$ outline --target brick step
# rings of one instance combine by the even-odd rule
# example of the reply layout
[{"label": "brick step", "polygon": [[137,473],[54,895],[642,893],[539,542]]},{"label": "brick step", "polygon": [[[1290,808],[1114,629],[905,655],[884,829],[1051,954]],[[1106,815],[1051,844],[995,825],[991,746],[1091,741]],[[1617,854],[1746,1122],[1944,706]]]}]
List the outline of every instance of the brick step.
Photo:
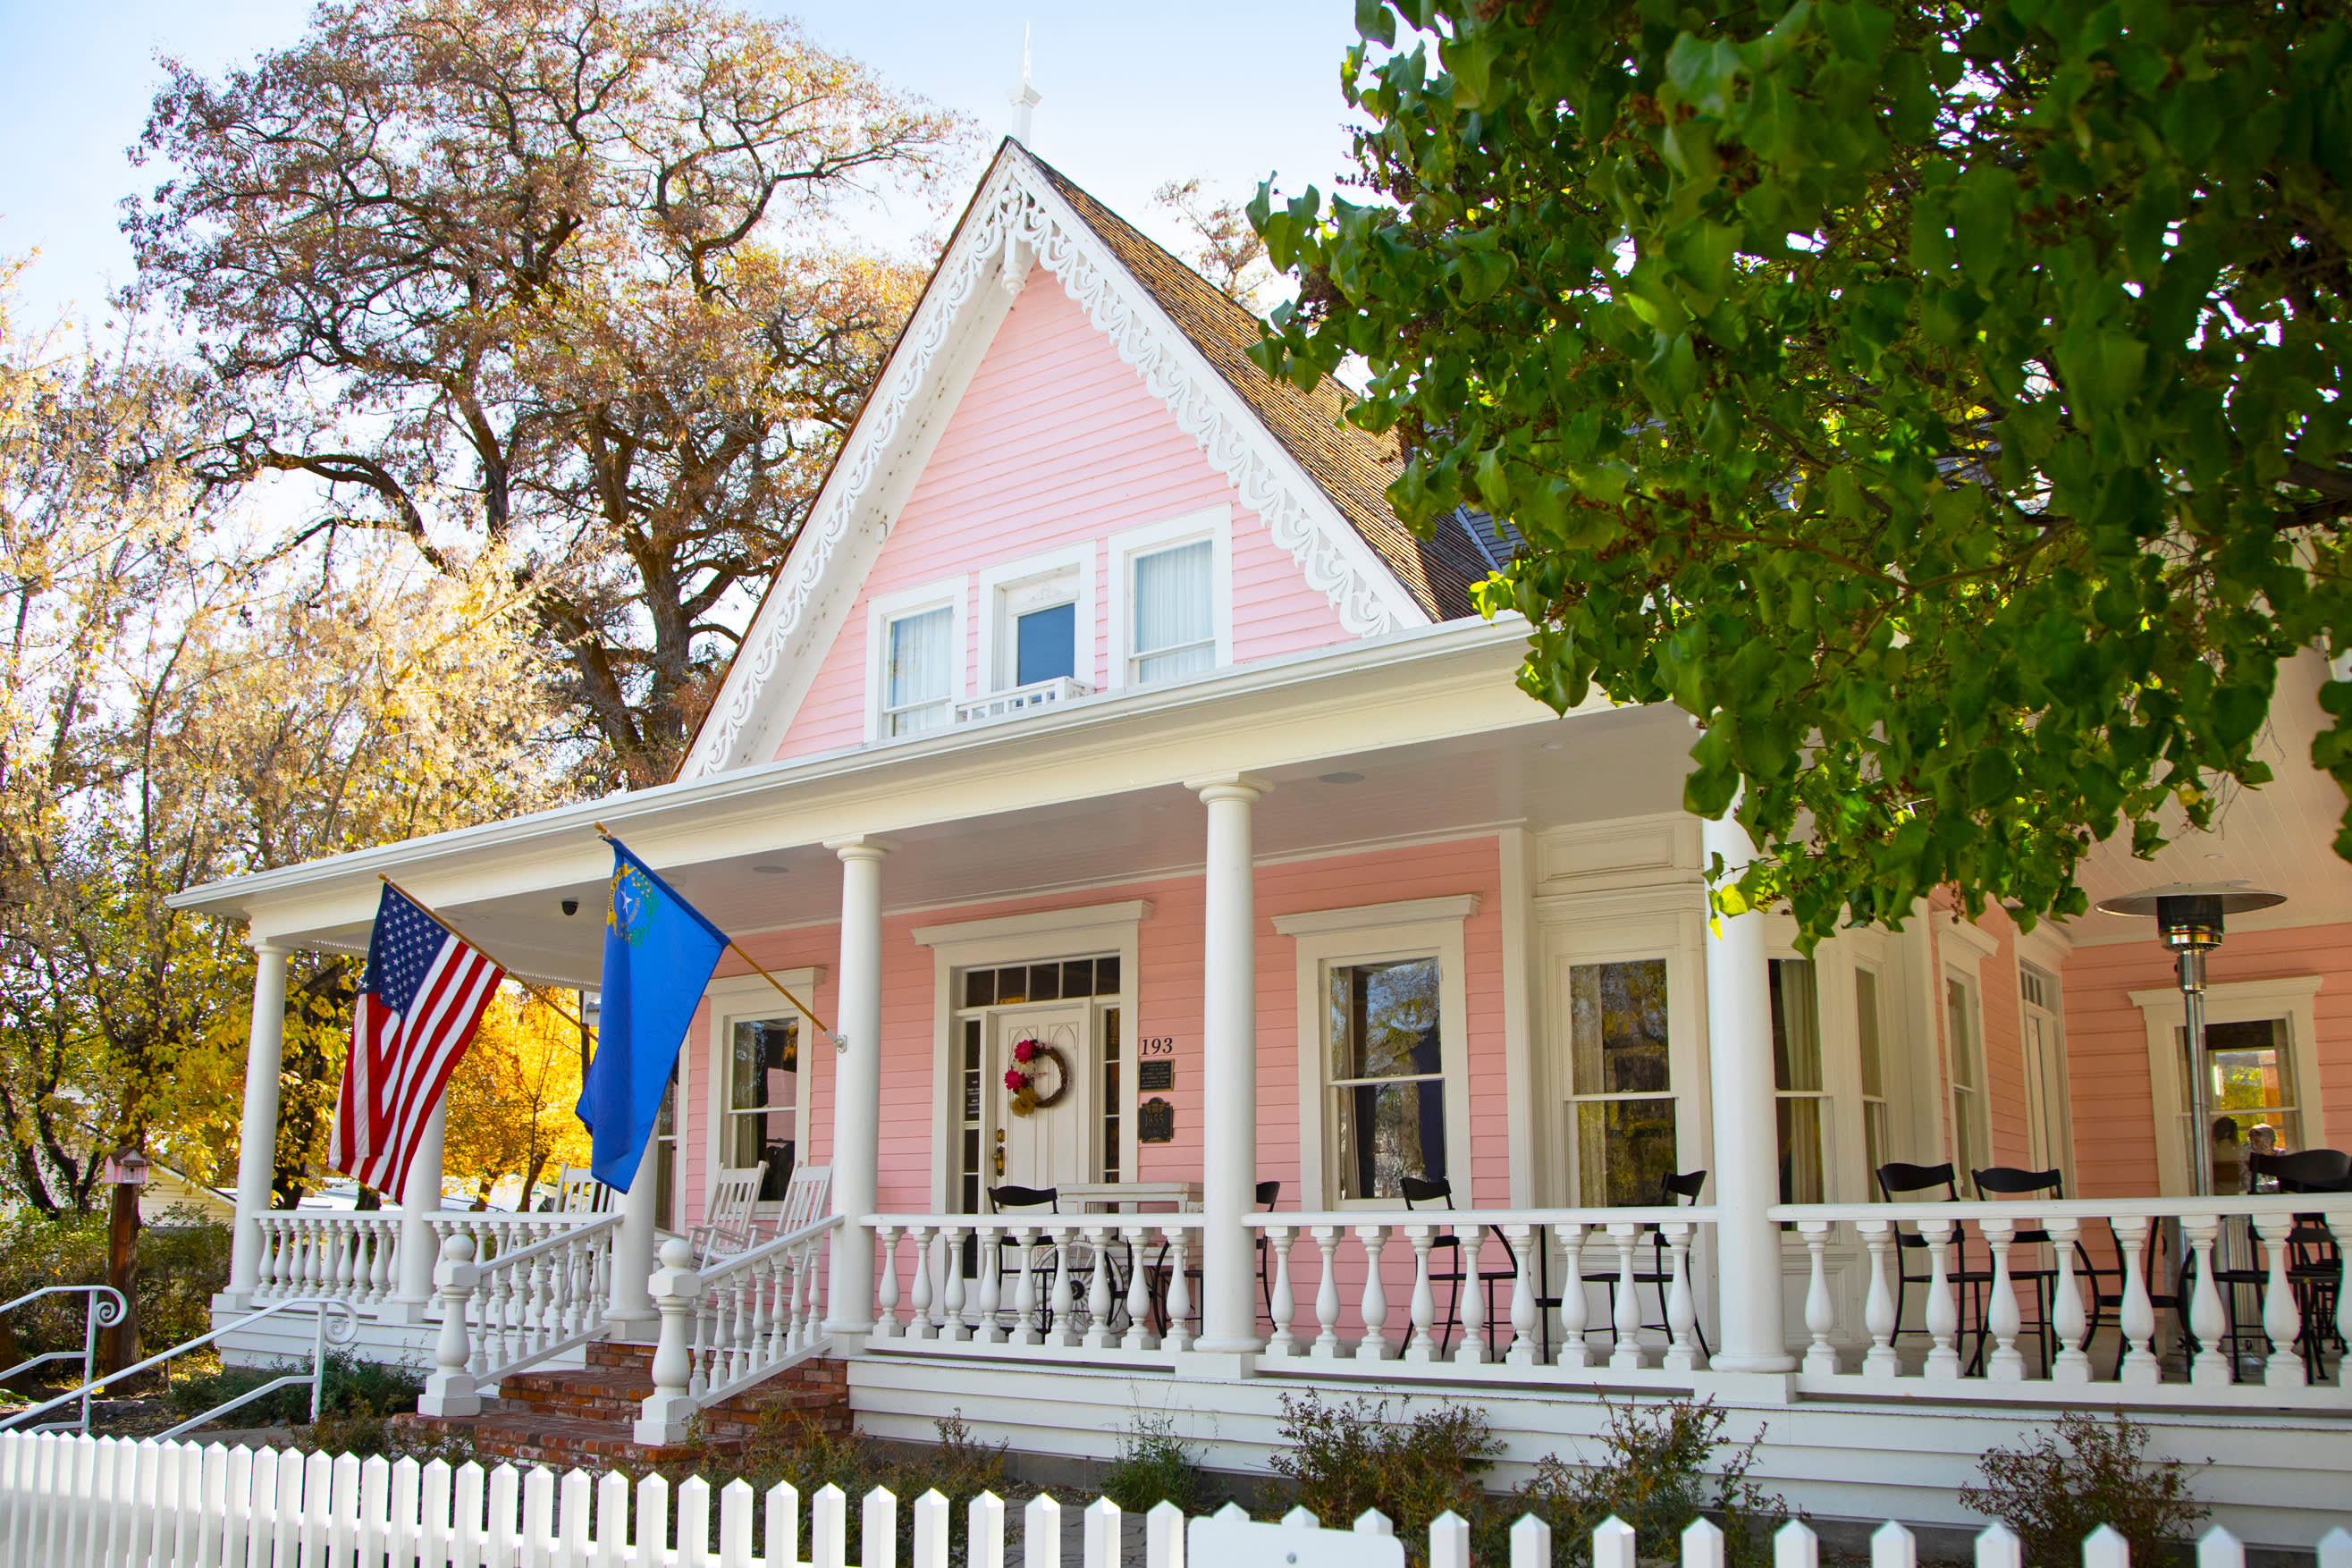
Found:
[{"label": "brick step", "polygon": [[[512,1375],[501,1381],[499,1397],[503,1404],[545,1411],[549,1414],[634,1421],[641,1403],[654,1392],[651,1377],[627,1374],[617,1369],[599,1368],[555,1373],[528,1373]],[[787,1374],[747,1391],[706,1411],[707,1421],[733,1417],[746,1424],[763,1413],[773,1411],[816,1412],[845,1403],[845,1386],[793,1383]]]}]

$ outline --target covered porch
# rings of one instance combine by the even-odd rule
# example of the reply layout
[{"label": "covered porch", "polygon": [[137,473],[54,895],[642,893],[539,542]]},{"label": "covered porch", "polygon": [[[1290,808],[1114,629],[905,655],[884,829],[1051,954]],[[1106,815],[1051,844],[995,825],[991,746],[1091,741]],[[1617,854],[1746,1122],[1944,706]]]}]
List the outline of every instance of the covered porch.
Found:
[{"label": "covered porch", "polygon": [[[845,1358],[860,1426],[913,1438],[950,1411],[1039,1453],[1097,1454],[1137,1408],[1181,1411],[1218,1464],[1261,1459],[1285,1390],[1474,1396],[1503,1415],[1512,1464],[1596,1430],[1609,1398],[1712,1396],[1774,1432],[1773,1466],[1854,1513],[1920,1510],[1970,1470],[1954,1432],[2001,1442],[2053,1408],[2133,1409],[2202,1458],[2223,1447],[2235,1506],[2352,1464],[2333,1250],[2294,1215],[2352,1223],[2352,1194],[2189,1196],[2161,953],[2149,932],[2034,933],[1922,908],[1901,932],[1849,932],[1801,961],[1787,924],[1759,914],[1708,929],[1701,867],[1745,843],[1678,811],[1688,723],[1672,711],[1591,710],[1557,720],[1511,689],[1515,632],[1459,625],[1237,674],[1099,709],[1078,703],[974,730],[758,768],[230,884],[205,906],[249,917],[260,958],[247,1110],[247,1149],[268,1147],[286,949],[363,946],[380,869],[534,979],[593,989],[607,858],[588,826],[602,819],[847,1037],[835,1051],[744,965],[723,966],[683,1050],[671,1112],[638,1180],[609,1215],[443,1214],[422,1181],[401,1211],[269,1214],[266,1161],[241,1184],[236,1271],[220,1313],[291,1293],[344,1295],[367,1313],[373,1343],[437,1369],[436,1397],[455,1413],[517,1370],[574,1361],[597,1338],[660,1342],[646,1440],[679,1434],[696,1408],[808,1355]],[[2231,940],[2214,967],[2224,1006],[2277,1026],[2257,1043],[2297,1148],[2322,1146],[2351,1086],[2326,987],[2352,953],[2346,869],[2326,857],[2332,808],[2287,771],[2233,817],[2229,852],[2291,901]],[[715,1261],[656,1249],[699,1224],[720,1173],[765,1163],[771,1205],[795,1167],[829,1171],[827,1220]],[[1005,1080],[1024,1041],[1055,1049],[1055,1101],[1022,1114]],[[2062,1185],[1984,1202],[1973,1172],[2058,1170]],[[1954,1183],[1890,1202],[1879,1169],[1949,1164]],[[2116,889],[2216,874],[2197,866],[2102,868]]]}]

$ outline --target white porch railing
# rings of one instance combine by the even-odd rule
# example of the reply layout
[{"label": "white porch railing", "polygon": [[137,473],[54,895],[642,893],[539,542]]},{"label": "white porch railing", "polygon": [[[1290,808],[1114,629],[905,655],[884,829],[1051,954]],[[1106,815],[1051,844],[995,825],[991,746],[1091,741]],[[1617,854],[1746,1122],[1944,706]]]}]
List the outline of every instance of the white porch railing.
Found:
[{"label": "white porch railing", "polygon": [[1066,676],[954,703],[953,724],[962,726],[990,723],[1058,706],[1093,694],[1090,686]]},{"label": "white porch railing", "polygon": [[419,1407],[428,1414],[472,1415],[467,1402],[493,1390],[503,1376],[535,1365],[604,1335],[614,1250],[622,1215],[590,1216],[543,1239],[478,1262],[472,1233],[457,1229],[444,1240],[436,1273],[443,1321],[436,1349],[436,1368]]},{"label": "white porch railing", "polygon": [[696,1269],[688,1244],[675,1237],[662,1246],[663,1267],[651,1277],[650,1292],[661,1314],[660,1333],[651,1370],[655,1389],[641,1406],[636,1440],[652,1444],[682,1441],[694,1411],[720,1402],[824,1351],[829,1343],[823,1332],[822,1265],[842,1216],[835,1215]]},{"label": "white porch railing", "polygon": [[[2352,1294],[2342,1289],[2341,1262],[2326,1263],[2315,1226],[2297,1234],[2296,1215],[2324,1215],[2337,1239],[2352,1237],[2352,1194],[2222,1198],[1773,1206],[1769,1217],[1794,1227],[1808,1253],[1803,1394],[2076,1402],[2095,1382],[2102,1403],[2352,1408],[2340,1343],[2352,1336]],[[1863,1289],[1834,1289],[1832,1255],[1859,1256]],[[2030,1318],[2020,1305],[2021,1289],[2035,1310]],[[2187,1272],[2188,1300],[2176,1300]]]},{"label": "white porch railing", "polygon": [[256,1215],[260,1236],[258,1275],[253,1300],[257,1304],[299,1297],[331,1297],[359,1308],[373,1307],[392,1298],[398,1279],[396,1257],[403,1215],[395,1208],[363,1212],[314,1211],[277,1211]]},{"label": "white porch railing", "polygon": [[[1194,1337],[1197,1239],[1203,1221],[1198,1215],[874,1215],[862,1222],[874,1231],[881,1262],[874,1336],[896,1348],[1041,1358],[1167,1356],[1189,1348]],[[901,1290],[901,1248],[908,1255]]]},{"label": "white porch railing", "polygon": [[[1658,1373],[1686,1374],[1706,1369],[1692,1251],[1717,1221],[1709,1206],[1558,1210],[1469,1210],[1401,1216],[1363,1211],[1252,1214],[1245,1220],[1265,1238],[1270,1286],[1268,1359],[1468,1366],[1499,1363],[1527,1374],[1583,1384]],[[1486,1302],[1490,1281],[1499,1305],[1490,1326]],[[1438,1310],[1439,1289],[1447,1293],[1451,1314]],[[1311,1302],[1311,1328],[1297,1320]],[[1450,1314],[1453,1342],[1442,1338]]]}]

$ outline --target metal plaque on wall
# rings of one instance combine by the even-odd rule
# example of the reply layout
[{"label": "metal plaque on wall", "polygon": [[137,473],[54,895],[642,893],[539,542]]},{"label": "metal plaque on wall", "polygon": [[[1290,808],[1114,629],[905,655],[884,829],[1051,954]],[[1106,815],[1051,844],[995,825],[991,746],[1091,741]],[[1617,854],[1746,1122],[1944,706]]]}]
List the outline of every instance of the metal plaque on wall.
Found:
[{"label": "metal plaque on wall", "polygon": [[1155,1097],[1143,1101],[1139,1110],[1138,1138],[1140,1143],[1168,1143],[1173,1141],[1175,1130],[1175,1113],[1172,1102]]},{"label": "metal plaque on wall", "polygon": [[1159,1091],[1165,1092],[1172,1091],[1174,1085],[1174,1062],[1168,1060],[1143,1060],[1139,1063],[1139,1090],[1144,1092]]}]

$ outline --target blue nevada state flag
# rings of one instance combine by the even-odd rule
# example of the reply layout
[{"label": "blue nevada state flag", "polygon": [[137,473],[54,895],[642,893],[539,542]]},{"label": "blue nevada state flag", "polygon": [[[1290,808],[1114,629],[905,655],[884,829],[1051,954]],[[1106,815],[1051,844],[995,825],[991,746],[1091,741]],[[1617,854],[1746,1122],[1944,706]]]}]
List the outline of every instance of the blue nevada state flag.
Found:
[{"label": "blue nevada state flag", "polygon": [[684,1039],[728,938],[617,841],[611,841],[615,857],[604,941],[598,1048],[587,1072],[576,1112],[592,1134],[592,1169],[597,1180],[620,1192],[631,1188]]}]

